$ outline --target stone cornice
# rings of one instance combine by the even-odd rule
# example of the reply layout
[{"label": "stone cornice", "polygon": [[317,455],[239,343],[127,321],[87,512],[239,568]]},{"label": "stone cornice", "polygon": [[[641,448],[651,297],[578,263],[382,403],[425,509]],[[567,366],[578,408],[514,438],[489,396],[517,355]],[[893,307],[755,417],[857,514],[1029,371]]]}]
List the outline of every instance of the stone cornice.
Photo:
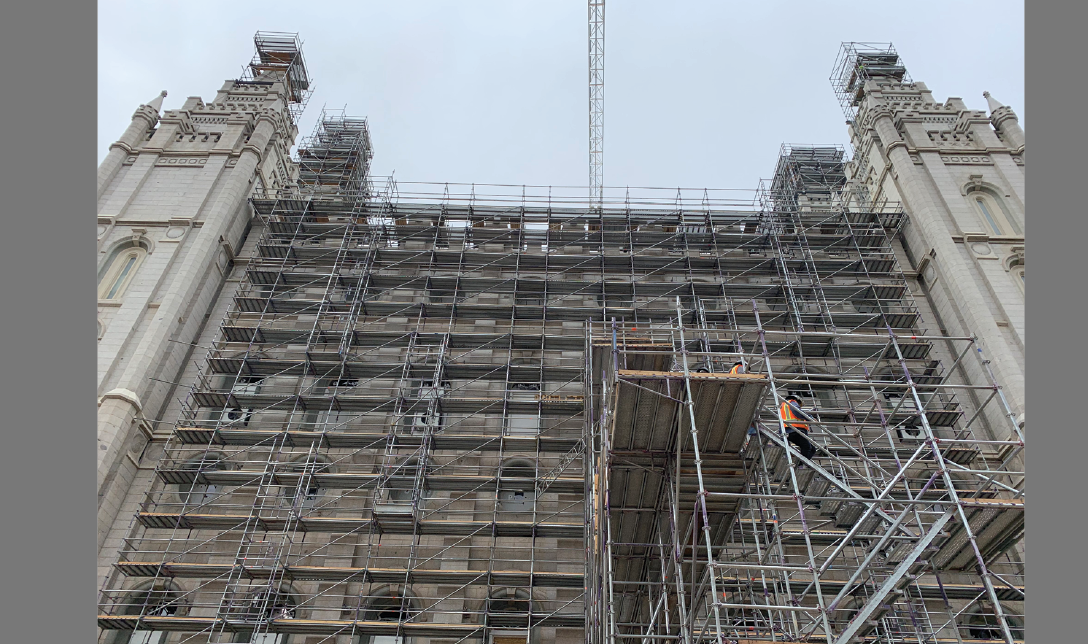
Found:
[{"label": "stone cornice", "polygon": [[132,119],[143,118],[150,122],[150,126],[154,126],[159,119],[159,112],[153,108],[145,104],[140,106],[134,113]]},{"label": "stone cornice", "polygon": [[964,234],[955,234],[951,235],[952,241],[956,243],[961,243],[978,241],[986,241],[992,244],[1021,244],[1025,243],[1025,238],[1021,236],[1000,235],[1002,236],[980,235],[986,239],[980,239],[979,233],[966,233]]},{"label": "stone cornice", "polygon": [[240,150],[239,156],[240,158],[241,154],[247,151],[251,152],[256,155],[258,159],[263,159],[263,150],[258,149],[257,146],[250,143],[246,143]]},{"label": "stone cornice", "polygon": [[1003,106],[993,111],[988,121],[992,122],[995,127],[999,127],[1000,123],[1010,119],[1018,122],[1018,118],[1011,108]]},{"label": "stone cornice", "polygon": [[130,390],[122,388],[116,388],[102,395],[100,398],[99,404],[107,399],[119,399],[127,402],[134,407],[137,413],[141,412],[142,404],[138,395]]},{"label": "stone cornice", "polygon": [[262,120],[266,120],[273,126],[274,134],[293,141],[293,124],[278,111],[267,108],[260,108],[259,110],[247,111],[224,112],[195,110],[191,112],[191,120],[187,122],[199,125],[201,120],[214,118],[220,122],[215,125],[254,126]]},{"label": "stone cornice", "polygon": [[866,120],[870,122],[874,122],[883,117],[894,118],[896,110],[895,112],[889,105],[878,104],[870,107],[867,111]]},{"label": "stone cornice", "polygon": [[165,125],[172,125],[177,126],[179,132],[183,134],[195,134],[196,130],[188,112],[179,110],[166,112],[159,122]]},{"label": "stone cornice", "polygon": [[[186,223],[178,223],[176,218],[172,217],[167,220],[138,219],[126,220],[124,219],[112,221],[116,226],[131,227],[138,227],[145,226],[149,228],[166,228],[174,226],[178,226],[187,225],[193,228],[199,228],[203,226],[203,221],[198,219],[186,219]],[[100,218],[99,223],[103,223],[104,218]]]},{"label": "stone cornice", "polygon": [[909,153],[910,149],[906,142],[900,139],[890,143],[885,146],[885,153],[890,154],[892,150],[901,147]]},{"label": "stone cornice", "polygon": [[1000,147],[989,146],[985,147],[980,146],[974,147],[951,147],[929,146],[908,147],[911,153],[924,153],[929,152],[943,154],[969,154],[973,155],[988,154],[1016,154],[1017,150],[1002,146]]},{"label": "stone cornice", "polygon": [[973,110],[961,112],[953,128],[959,131],[966,131],[970,125],[975,124],[990,126],[990,120],[984,111]]}]

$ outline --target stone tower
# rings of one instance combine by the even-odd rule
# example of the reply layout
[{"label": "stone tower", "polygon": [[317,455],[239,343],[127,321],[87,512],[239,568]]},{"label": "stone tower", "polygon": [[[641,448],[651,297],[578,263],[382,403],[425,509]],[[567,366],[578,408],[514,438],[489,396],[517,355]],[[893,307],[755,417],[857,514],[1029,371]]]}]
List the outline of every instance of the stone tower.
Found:
[{"label": "stone tower", "polygon": [[892,46],[844,43],[832,81],[846,114],[855,155],[849,170],[859,207],[899,201],[910,218],[901,239],[942,332],[953,336],[974,333],[989,351],[992,366],[1022,426],[1024,421],[1024,360],[1025,138],[1014,112],[985,92],[989,111],[969,109],[960,97],[938,102],[924,83],[912,81]]},{"label": "stone tower", "polygon": [[298,132],[294,121],[308,95],[309,80],[296,37],[260,32],[256,38],[257,52],[244,78],[226,82],[210,103],[191,96],[179,108],[160,113],[166,91],[137,109],[129,126],[98,169],[98,440],[99,548],[135,473],[137,461],[173,395],[181,370],[193,350],[192,342],[208,319],[225,276],[252,219],[248,198],[255,189],[274,189],[297,180],[288,154]]}]

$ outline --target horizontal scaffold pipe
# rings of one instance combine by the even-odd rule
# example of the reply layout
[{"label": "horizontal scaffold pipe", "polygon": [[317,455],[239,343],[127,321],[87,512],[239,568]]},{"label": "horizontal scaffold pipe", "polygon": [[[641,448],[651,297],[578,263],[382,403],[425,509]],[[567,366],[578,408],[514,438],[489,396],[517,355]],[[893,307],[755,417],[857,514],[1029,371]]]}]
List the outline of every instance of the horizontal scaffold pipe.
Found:
[{"label": "horizontal scaffold pipe", "polygon": [[[712,334],[755,334],[761,331],[768,336],[807,337],[828,339],[839,338],[859,338],[863,339],[887,341],[889,336],[886,332],[860,333],[816,331],[799,331],[779,329],[770,329],[753,327],[749,328],[739,327],[734,329],[708,328],[693,327],[685,326],[685,331],[699,333],[706,332]],[[893,336],[898,340],[905,339],[925,341],[968,341],[973,342],[976,338],[968,336],[914,335],[900,334]],[[647,331],[652,332],[670,331],[665,329],[654,328]],[[593,322],[593,326],[605,327],[604,323],[598,322]],[[597,337],[605,337],[605,333],[598,333]],[[757,352],[751,355],[762,355]],[[695,351],[688,354],[694,355]]]},{"label": "horizontal scaffold pipe", "polygon": [[773,610],[803,612],[813,612],[818,613],[822,612],[822,608],[814,606],[812,607],[799,606],[777,605],[747,604],[716,602],[713,604],[718,607],[725,608],[747,610]]},{"label": "horizontal scaffold pipe", "polygon": [[[801,379],[790,378],[789,374],[775,376],[775,382],[784,382],[794,385],[847,386],[855,387],[860,390],[875,387],[882,389],[899,389],[906,390],[912,387],[922,392],[933,390],[992,390],[994,386],[986,385],[968,385],[948,383],[912,384],[887,381],[837,380],[833,375],[821,380]],[[693,373],[691,377],[724,377],[730,375],[723,373]],[[657,377],[663,378],[680,379],[684,378],[682,372],[668,372]],[[646,376],[622,374],[618,378],[630,377],[645,378]],[[662,353],[660,352],[648,352],[629,351],[621,353]],[[712,356],[721,354],[701,354]],[[745,374],[755,376],[761,374]]]},{"label": "horizontal scaffold pipe", "polygon": [[735,569],[733,568],[760,570],[791,572],[811,572],[812,568],[805,566],[792,566],[729,561],[718,561],[711,565],[714,568]]},{"label": "horizontal scaffold pipe", "polygon": [[[828,496],[811,496],[801,495],[799,498],[807,502],[828,501],[845,501],[853,503],[870,503],[897,505],[947,505],[953,502],[948,499],[903,499],[886,497],[882,498],[861,498],[845,495],[836,497]],[[1024,501],[1015,499],[960,499],[959,504],[969,507],[981,507],[994,508],[999,507],[1020,508],[1024,507]],[[795,497],[788,495],[749,495],[707,491],[702,493],[709,497],[730,498],[746,498],[788,501],[794,501]],[[995,472],[984,472],[989,475]],[[960,490],[961,493],[969,490]]]}]

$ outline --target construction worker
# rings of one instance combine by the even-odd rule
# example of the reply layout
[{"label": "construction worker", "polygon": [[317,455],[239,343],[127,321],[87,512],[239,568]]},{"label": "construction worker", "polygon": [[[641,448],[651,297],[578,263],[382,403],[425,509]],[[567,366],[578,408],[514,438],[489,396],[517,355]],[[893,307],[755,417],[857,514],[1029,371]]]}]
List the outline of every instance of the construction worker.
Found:
[{"label": "construction worker", "polygon": [[730,375],[744,374],[748,372],[743,362],[737,360],[732,367],[729,372]]},{"label": "construction worker", "polygon": [[780,417],[786,429],[788,442],[793,444],[805,458],[811,460],[816,452],[816,446],[808,439],[809,429],[808,423],[803,421],[815,421],[812,417],[801,409],[804,405],[796,396],[790,395],[780,406]]}]

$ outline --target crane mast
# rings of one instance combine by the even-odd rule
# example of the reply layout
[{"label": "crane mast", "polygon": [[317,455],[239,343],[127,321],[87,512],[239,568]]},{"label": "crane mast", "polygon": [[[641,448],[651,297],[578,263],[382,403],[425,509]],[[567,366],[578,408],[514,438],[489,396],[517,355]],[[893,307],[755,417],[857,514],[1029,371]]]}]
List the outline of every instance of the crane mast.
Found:
[{"label": "crane mast", "polygon": [[603,204],[603,124],[604,74],[605,0],[588,0],[589,22],[589,109],[590,113],[589,126],[589,187],[590,207],[600,209]]}]

